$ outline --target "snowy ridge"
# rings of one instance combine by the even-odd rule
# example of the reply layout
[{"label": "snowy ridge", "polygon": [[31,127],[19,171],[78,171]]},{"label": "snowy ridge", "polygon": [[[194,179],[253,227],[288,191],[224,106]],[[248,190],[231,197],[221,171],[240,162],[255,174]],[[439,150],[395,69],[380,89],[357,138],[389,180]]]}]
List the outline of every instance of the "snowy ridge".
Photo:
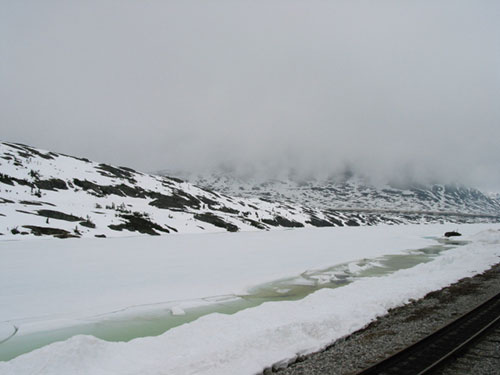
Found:
[{"label": "snowy ridge", "polygon": [[485,194],[476,189],[453,185],[441,185],[437,184],[426,186],[417,184],[401,187],[388,185],[382,186],[375,186],[360,178],[355,177],[305,181],[289,178],[266,180],[233,177],[226,174],[213,174],[201,176],[193,176],[186,178],[197,185],[224,192],[224,193],[243,197],[258,196],[273,200],[289,201],[324,210],[351,211],[377,211],[444,213],[454,213],[476,215],[485,215],[500,216],[500,195],[496,193]]},{"label": "snowy ridge", "polygon": [[[233,194],[220,193],[171,177],[146,174],[124,167],[118,167],[47,151],[24,145],[0,142],[0,234],[4,239],[46,235],[64,238],[70,237],[121,236],[135,234],[155,235],[173,233],[183,233],[261,230],[279,228],[371,225],[381,223],[461,222],[498,221],[499,201],[490,198],[489,205],[480,204],[475,192],[460,194],[462,205],[423,206],[418,209],[437,209],[442,212],[395,212],[375,211],[353,212],[335,209],[329,202],[335,197],[355,208],[360,197],[364,194],[360,187],[355,194],[344,189],[326,192],[323,188],[310,185],[281,190],[270,188],[256,197],[255,187],[247,190],[244,197],[235,197],[230,183],[213,184],[203,183]],[[414,209],[404,192],[398,195],[399,200],[391,201],[385,198],[388,204],[374,208]],[[459,216],[441,211],[454,208],[459,211]],[[439,200],[437,194],[432,200]],[[418,195],[422,192],[409,192]]]},{"label": "snowy ridge", "polygon": [[267,229],[278,227],[305,226],[313,213],[306,214],[301,206],[268,202],[257,199],[239,199],[200,188],[176,178],[144,174],[125,167],[117,167],[12,143],[0,143],[0,232],[5,238],[35,235],[51,235],[59,237],[117,236],[128,235],[132,232],[153,235],[172,233],[212,232]]}]

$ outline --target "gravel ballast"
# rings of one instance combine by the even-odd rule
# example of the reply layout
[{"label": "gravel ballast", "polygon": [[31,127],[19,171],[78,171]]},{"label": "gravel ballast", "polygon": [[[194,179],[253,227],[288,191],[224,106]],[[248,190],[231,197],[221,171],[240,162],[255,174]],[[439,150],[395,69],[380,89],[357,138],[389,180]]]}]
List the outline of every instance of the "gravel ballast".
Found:
[{"label": "gravel ballast", "polygon": [[[298,358],[296,362],[283,369],[266,369],[264,374],[277,373],[281,375],[348,374],[354,374],[419,340],[471,310],[496,294],[500,291],[500,262],[487,271],[471,278],[466,278],[446,288],[428,294],[423,298],[398,308],[393,309],[363,329],[345,338],[338,340],[333,344],[323,351]],[[480,364],[476,364],[474,374],[491,374],[491,366],[485,366],[483,373]]]}]

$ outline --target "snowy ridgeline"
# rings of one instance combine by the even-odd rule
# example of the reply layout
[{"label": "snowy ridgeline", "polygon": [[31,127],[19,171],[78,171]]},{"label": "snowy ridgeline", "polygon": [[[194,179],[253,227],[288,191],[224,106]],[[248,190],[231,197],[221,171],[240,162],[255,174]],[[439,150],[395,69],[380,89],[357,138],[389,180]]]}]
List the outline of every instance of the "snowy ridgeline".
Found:
[{"label": "snowy ridgeline", "polygon": [[[398,212],[376,211],[382,207],[374,205],[375,211],[352,212],[336,210],[310,201],[287,199],[277,196],[267,197],[236,197],[201,188],[187,182],[174,178],[141,173],[125,167],[118,167],[38,149],[20,144],[0,143],[0,235],[5,239],[45,235],[60,237],[126,236],[134,233],[152,235],[176,233],[265,230],[276,228],[373,225],[378,223],[467,222],[485,222],[498,221],[499,204],[492,198],[486,206],[472,194],[458,206],[426,206],[427,211]],[[348,194],[340,191],[323,192],[324,199],[337,199]],[[394,208],[399,210],[406,205],[403,194]],[[449,213],[454,208],[461,214]],[[408,209],[415,208],[409,202]]]},{"label": "snowy ridgeline", "polygon": [[[3,261],[0,265],[0,277],[6,309],[0,310],[0,323],[4,323],[3,346],[7,346],[39,326],[53,326],[110,318],[105,312],[119,313],[124,304],[142,307],[149,301],[151,308],[163,307],[161,313],[167,317],[184,313],[178,304],[188,299],[244,292],[248,286],[277,277],[298,275],[305,270],[363,258],[375,260],[382,254],[404,254],[403,249],[416,249],[434,243],[430,237],[443,232],[448,225],[412,225],[395,227],[381,226],[352,229],[316,229],[205,236],[193,235],[152,238],[70,240],[73,251],[67,252],[66,241],[35,240],[31,241],[0,242]],[[466,277],[482,272],[498,262],[500,255],[500,224],[475,224],[458,227],[469,243],[436,254],[431,261],[380,276],[353,277],[357,270],[351,269],[353,282],[341,287],[320,289],[300,300],[269,302],[231,314],[212,313],[173,328],[158,336],[137,338],[128,342],[108,342],[89,335],[78,335],[19,356],[7,362],[0,362],[0,373],[4,375],[45,374],[60,375],[135,374],[186,374],[255,374],[274,364],[284,364],[300,355],[322,349],[337,339],[362,328],[387,311]],[[175,304],[171,308],[158,302],[170,300]],[[308,243],[311,251],[303,252]]]},{"label": "snowy ridgeline", "polygon": [[224,174],[213,173],[202,175],[190,175],[182,176],[192,183],[232,195],[247,197],[262,197],[266,199],[288,201],[308,206],[319,207],[323,209],[368,211],[372,210],[408,212],[446,212],[500,216],[500,194],[496,193],[485,194],[477,189],[454,185],[440,185],[396,184],[375,186],[365,179],[357,176],[335,176],[330,178],[302,180],[295,178],[285,177],[278,179],[266,179],[251,177],[238,177],[232,173]]}]

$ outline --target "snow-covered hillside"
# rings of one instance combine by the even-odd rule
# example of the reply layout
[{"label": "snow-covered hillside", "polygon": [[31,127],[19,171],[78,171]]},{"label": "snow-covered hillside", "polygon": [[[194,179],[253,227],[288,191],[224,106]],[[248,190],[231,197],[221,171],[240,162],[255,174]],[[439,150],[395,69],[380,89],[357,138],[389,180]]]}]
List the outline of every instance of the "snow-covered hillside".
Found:
[{"label": "snow-covered hillside", "polygon": [[295,180],[290,178],[267,180],[252,178],[240,178],[227,174],[216,173],[199,176],[186,176],[186,179],[198,185],[217,190],[228,194],[245,197],[255,196],[273,200],[292,202],[310,207],[315,207],[322,210],[355,211],[364,212],[378,210],[383,211],[451,213],[500,216],[500,194],[484,194],[477,189],[451,185],[410,185],[403,187],[398,187],[389,185],[381,186],[376,186],[358,177],[317,180]]},{"label": "snow-covered hillside", "polygon": [[[278,228],[370,225],[380,223],[462,222],[499,221],[500,203],[475,191],[429,195],[427,200],[418,198],[424,195],[424,191],[364,191],[362,187],[337,189],[309,184],[281,189],[281,183],[238,190],[245,197],[235,197],[234,185],[220,180],[216,182],[198,181],[232,194],[220,193],[175,178],[141,173],[125,167],[118,167],[47,151],[24,145],[0,142],[0,234],[4,239],[46,235],[61,237],[103,237],[142,234],[154,235],[172,233],[262,230]],[[450,205],[448,196],[460,197],[460,204]],[[346,207],[362,207],[364,211],[339,210]],[[426,201],[430,204],[418,207],[413,203]],[[380,199],[373,201],[374,194],[380,195]],[[365,204],[357,205],[362,196]],[[370,200],[378,203],[370,206]],[[345,202],[339,206],[333,202]],[[367,207],[375,209],[368,212]],[[385,205],[377,204],[384,201]]]},{"label": "snow-covered hillside", "polygon": [[308,226],[311,217],[322,216],[319,212],[306,212],[300,205],[273,203],[257,199],[240,199],[206,190],[175,178],[144,174],[125,167],[118,167],[38,149],[24,145],[0,142],[0,233],[5,237],[19,237],[23,235],[52,235],[61,237],[86,236],[108,236],[129,235],[133,232],[153,235],[180,232],[226,231],[269,229],[275,227],[297,227]]}]

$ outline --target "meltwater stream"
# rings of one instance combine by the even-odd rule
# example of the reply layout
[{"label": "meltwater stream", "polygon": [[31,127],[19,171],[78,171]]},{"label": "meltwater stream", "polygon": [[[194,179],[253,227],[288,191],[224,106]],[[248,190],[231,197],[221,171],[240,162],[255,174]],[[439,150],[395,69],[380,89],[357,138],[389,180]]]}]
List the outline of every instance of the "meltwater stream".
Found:
[{"label": "meltwater stream", "polygon": [[172,301],[144,306],[134,306],[126,309],[88,318],[68,327],[21,335],[15,335],[17,328],[5,322],[0,322],[3,333],[8,333],[5,339],[0,338],[0,361],[5,361],[53,342],[64,340],[78,334],[87,334],[109,341],[128,341],[134,338],[159,335],[174,327],[193,321],[202,316],[212,313],[232,314],[247,308],[254,307],[266,302],[299,300],[320,289],[341,287],[361,278],[382,276],[403,269],[411,268],[418,264],[428,262],[443,252],[457,246],[465,245],[467,241],[461,241],[432,238],[438,241],[436,245],[395,255],[388,255],[371,259],[364,259],[336,265],[326,269],[306,271],[294,277],[279,280],[255,287],[243,295],[235,295],[215,296],[193,301]]}]

